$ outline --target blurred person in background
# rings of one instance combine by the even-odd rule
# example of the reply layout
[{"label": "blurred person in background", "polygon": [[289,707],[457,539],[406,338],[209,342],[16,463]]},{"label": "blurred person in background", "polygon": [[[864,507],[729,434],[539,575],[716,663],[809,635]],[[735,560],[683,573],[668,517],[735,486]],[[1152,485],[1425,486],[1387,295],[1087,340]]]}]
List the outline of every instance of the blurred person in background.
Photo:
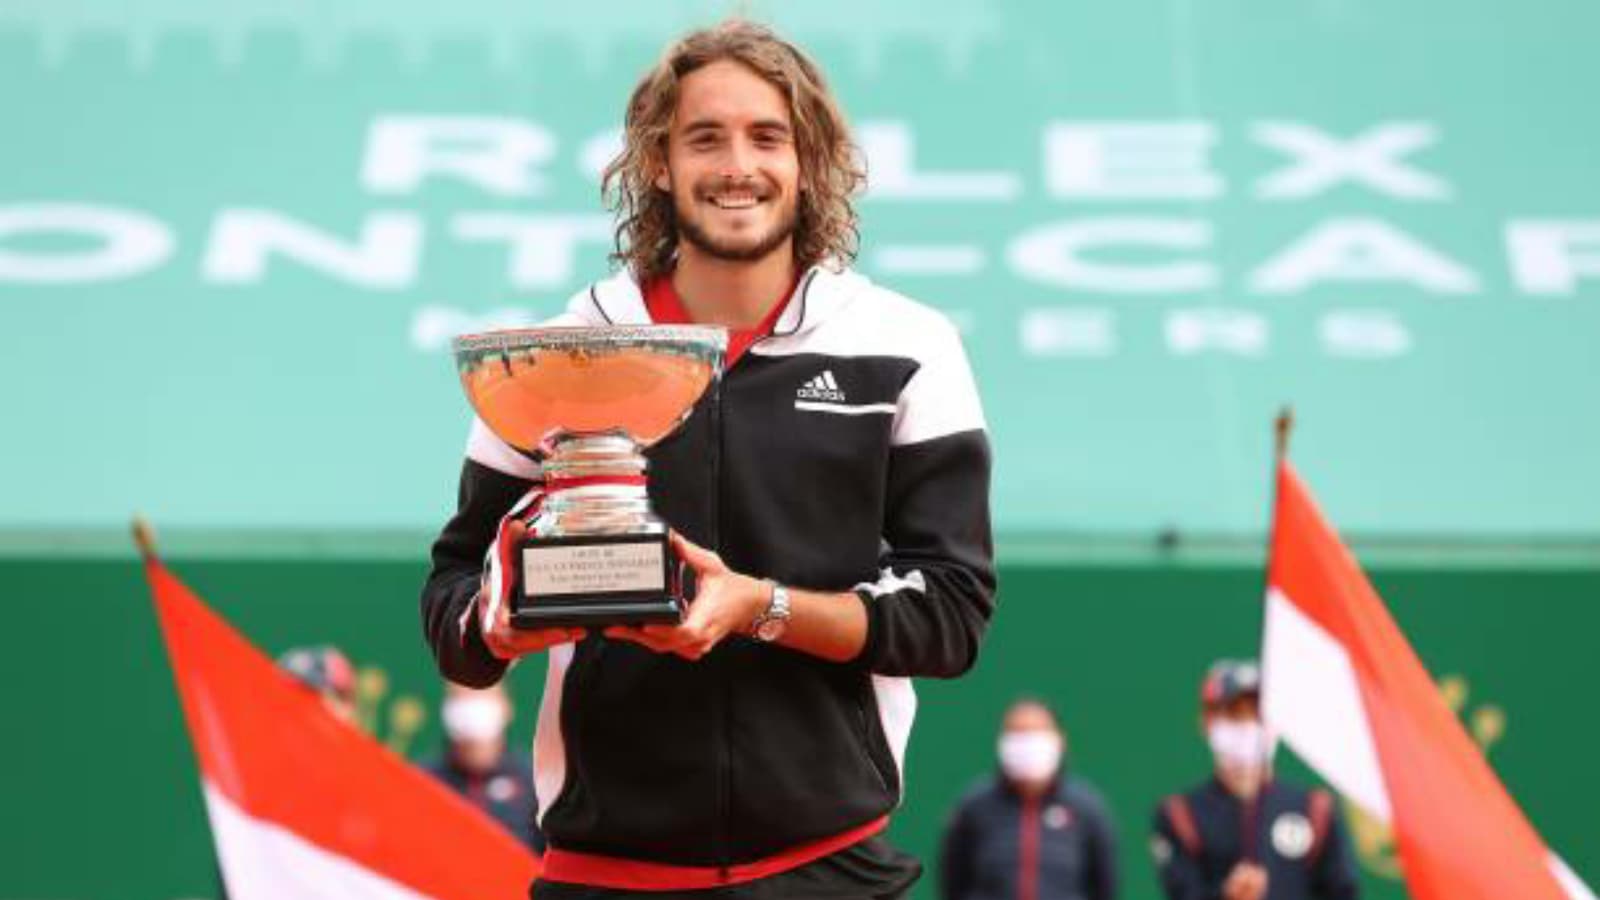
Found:
[{"label": "blurred person in background", "polygon": [[940,895],[943,900],[1109,900],[1117,896],[1118,876],[1114,825],[1097,790],[1066,766],[1066,735],[1052,709],[1040,699],[1024,698],[1013,702],[1004,715],[997,744],[998,772],[970,790],[950,817],[943,838],[940,861]]},{"label": "blurred person in background", "polygon": [[1170,796],[1156,809],[1151,849],[1161,882],[1169,900],[1349,900],[1358,896],[1358,884],[1349,842],[1331,793],[1323,789],[1306,789],[1274,778],[1272,762],[1276,739],[1266,730],[1260,714],[1260,668],[1254,661],[1220,660],[1210,667],[1201,685],[1201,725],[1214,761],[1213,777],[1186,793]]},{"label": "blurred person in background", "polygon": [[441,755],[422,764],[425,769],[497,821],[533,851],[542,853],[545,843],[536,826],[532,767],[529,754],[511,749],[505,737],[514,713],[503,686],[497,685],[481,690],[448,683],[440,713],[447,743]]},{"label": "blurred person in background", "polygon": [[[356,700],[356,677],[354,667],[344,653],[332,645],[309,645],[293,647],[280,654],[276,661],[278,667],[320,698],[328,711],[335,719],[359,730],[360,725]],[[214,862],[217,883],[216,894],[219,900],[228,900],[229,894],[220,864]]]},{"label": "blurred person in background", "polygon": [[357,724],[355,672],[348,658],[337,648],[330,645],[293,647],[279,656],[277,662],[280,668],[294,677],[302,684],[319,695],[330,712],[338,719],[352,725]]}]

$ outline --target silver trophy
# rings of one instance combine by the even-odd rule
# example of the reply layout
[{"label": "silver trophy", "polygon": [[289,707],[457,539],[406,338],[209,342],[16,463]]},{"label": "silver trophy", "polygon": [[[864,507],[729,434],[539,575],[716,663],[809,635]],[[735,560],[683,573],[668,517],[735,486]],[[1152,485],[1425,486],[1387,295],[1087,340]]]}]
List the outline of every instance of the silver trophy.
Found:
[{"label": "silver trophy", "polygon": [[524,539],[504,562],[513,575],[510,620],[517,629],[681,622],[684,605],[681,567],[667,537],[667,526],[649,508],[643,451],[673,433],[721,373],[727,342],[725,329],[706,326],[646,325],[619,327],[552,327],[498,331],[456,338],[453,349],[463,387],[480,420],[507,444],[536,457],[542,465],[544,488]]}]

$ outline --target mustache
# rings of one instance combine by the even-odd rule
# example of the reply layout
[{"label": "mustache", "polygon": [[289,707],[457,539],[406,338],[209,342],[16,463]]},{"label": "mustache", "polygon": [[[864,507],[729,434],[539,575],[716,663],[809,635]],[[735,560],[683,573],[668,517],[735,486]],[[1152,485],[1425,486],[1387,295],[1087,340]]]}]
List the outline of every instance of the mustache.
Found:
[{"label": "mustache", "polygon": [[776,193],[775,187],[767,180],[753,176],[712,176],[695,183],[695,194],[701,197],[734,192],[743,192],[750,193],[760,199],[766,199]]}]

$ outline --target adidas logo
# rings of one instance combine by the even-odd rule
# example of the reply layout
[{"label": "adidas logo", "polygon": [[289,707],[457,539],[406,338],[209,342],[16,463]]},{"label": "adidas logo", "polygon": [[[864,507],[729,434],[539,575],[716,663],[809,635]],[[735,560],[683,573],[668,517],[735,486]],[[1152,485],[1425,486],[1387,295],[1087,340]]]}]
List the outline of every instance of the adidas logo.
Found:
[{"label": "adidas logo", "polygon": [[846,395],[839,387],[830,369],[809,380],[797,390],[797,399],[804,400],[817,400],[843,403],[846,399]]}]

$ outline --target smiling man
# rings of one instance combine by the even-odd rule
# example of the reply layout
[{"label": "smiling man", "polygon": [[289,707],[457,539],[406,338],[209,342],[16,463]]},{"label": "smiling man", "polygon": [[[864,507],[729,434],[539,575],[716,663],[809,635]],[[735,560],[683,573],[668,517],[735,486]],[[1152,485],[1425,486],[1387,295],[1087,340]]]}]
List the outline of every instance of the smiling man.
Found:
[{"label": "smiling man", "polygon": [[911,677],[955,677],[972,666],[993,607],[994,579],[988,507],[990,456],[979,401],[957,332],[942,316],[851,271],[857,220],[850,200],[865,180],[845,122],[813,62],[762,26],[733,21],[685,36],[641,80],[628,105],[623,150],[605,172],[605,193],[618,215],[617,275],[579,291],[558,324],[702,323],[730,329],[728,370],[676,435],[649,450],[651,503],[674,528],[678,553],[696,570],[698,587],[682,625],[528,632],[486,614],[481,565],[509,508],[540,482],[540,467],[473,423],[456,514],[438,539],[422,603],[425,629],[444,675],[471,686],[494,683],[516,657],[544,652],[548,668],[534,749],[540,823],[550,845],[536,892],[540,900],[648,895],[732,898],[893,898],[905,895],[921,868],[880,834],[904,791],[903,764],[916,704]]}]

